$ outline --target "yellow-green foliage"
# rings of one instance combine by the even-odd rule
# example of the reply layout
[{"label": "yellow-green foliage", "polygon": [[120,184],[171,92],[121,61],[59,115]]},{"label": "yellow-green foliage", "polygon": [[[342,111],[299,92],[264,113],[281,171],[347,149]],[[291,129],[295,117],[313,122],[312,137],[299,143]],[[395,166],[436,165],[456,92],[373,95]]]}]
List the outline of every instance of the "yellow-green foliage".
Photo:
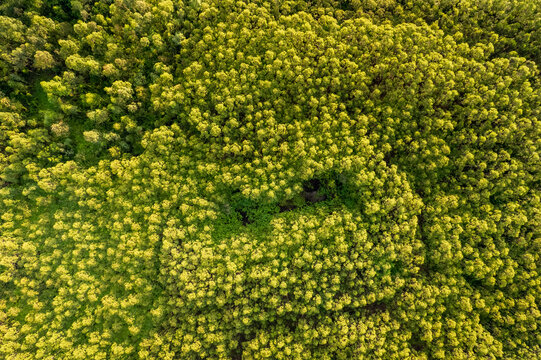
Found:
[{"label": "yellow-green foliage", "polygon": [[540,10],[536,0],[448,1],[156,0],[6,1],[0,5],[0,359],[541,359],[541,237],[540,150],[541,143]]}]

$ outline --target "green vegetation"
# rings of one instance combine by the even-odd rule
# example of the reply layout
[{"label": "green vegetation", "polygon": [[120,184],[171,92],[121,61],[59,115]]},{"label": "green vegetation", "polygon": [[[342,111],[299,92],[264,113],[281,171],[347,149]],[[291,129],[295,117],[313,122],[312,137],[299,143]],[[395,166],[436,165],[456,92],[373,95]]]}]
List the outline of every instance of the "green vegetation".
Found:
[{"label": "green vegetation", "polygon": [[537,0],[353,0],[349,1],[257,0],[3,0],[0,5],[0,359],[48,359],[541,359],[541,76],[541,6]]}]

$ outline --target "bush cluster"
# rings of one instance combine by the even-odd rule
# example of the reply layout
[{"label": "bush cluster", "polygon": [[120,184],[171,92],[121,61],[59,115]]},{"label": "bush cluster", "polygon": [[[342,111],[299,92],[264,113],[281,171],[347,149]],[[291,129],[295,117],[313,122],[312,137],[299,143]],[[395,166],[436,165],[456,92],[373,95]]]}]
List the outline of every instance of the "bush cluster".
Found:
[{"label": "bush cluster", "polygon": [[0,6],[0,357],[11,360],[38,359],[541,359],[541,161],[541,82],[540,71],[541,8],[535,0],[308,1],[298,0],[5,0]]}]

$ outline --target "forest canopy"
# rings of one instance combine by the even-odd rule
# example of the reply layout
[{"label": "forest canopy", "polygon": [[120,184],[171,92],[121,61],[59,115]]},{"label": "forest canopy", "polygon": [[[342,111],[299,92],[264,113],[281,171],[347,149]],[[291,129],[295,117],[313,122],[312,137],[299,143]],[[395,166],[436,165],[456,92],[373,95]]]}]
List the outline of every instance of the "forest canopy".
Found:
[{"label": "forest canopy", "polygon": [[541,74],[541,4],[536,0],[243,0],[3,0],[0,4],[0,359],[59,359],[541,359]]}]

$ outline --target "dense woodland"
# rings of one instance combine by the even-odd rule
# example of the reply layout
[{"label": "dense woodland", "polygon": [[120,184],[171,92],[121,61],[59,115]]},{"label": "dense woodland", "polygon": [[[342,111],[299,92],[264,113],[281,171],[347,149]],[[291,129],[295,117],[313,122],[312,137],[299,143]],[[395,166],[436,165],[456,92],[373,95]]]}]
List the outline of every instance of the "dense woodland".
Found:
[{"label": "dense woodland", "polygon": [[1,0],[0,5],[0,359],[66,359],[541,359],[541,3],[537,0],[272,0]]}]

